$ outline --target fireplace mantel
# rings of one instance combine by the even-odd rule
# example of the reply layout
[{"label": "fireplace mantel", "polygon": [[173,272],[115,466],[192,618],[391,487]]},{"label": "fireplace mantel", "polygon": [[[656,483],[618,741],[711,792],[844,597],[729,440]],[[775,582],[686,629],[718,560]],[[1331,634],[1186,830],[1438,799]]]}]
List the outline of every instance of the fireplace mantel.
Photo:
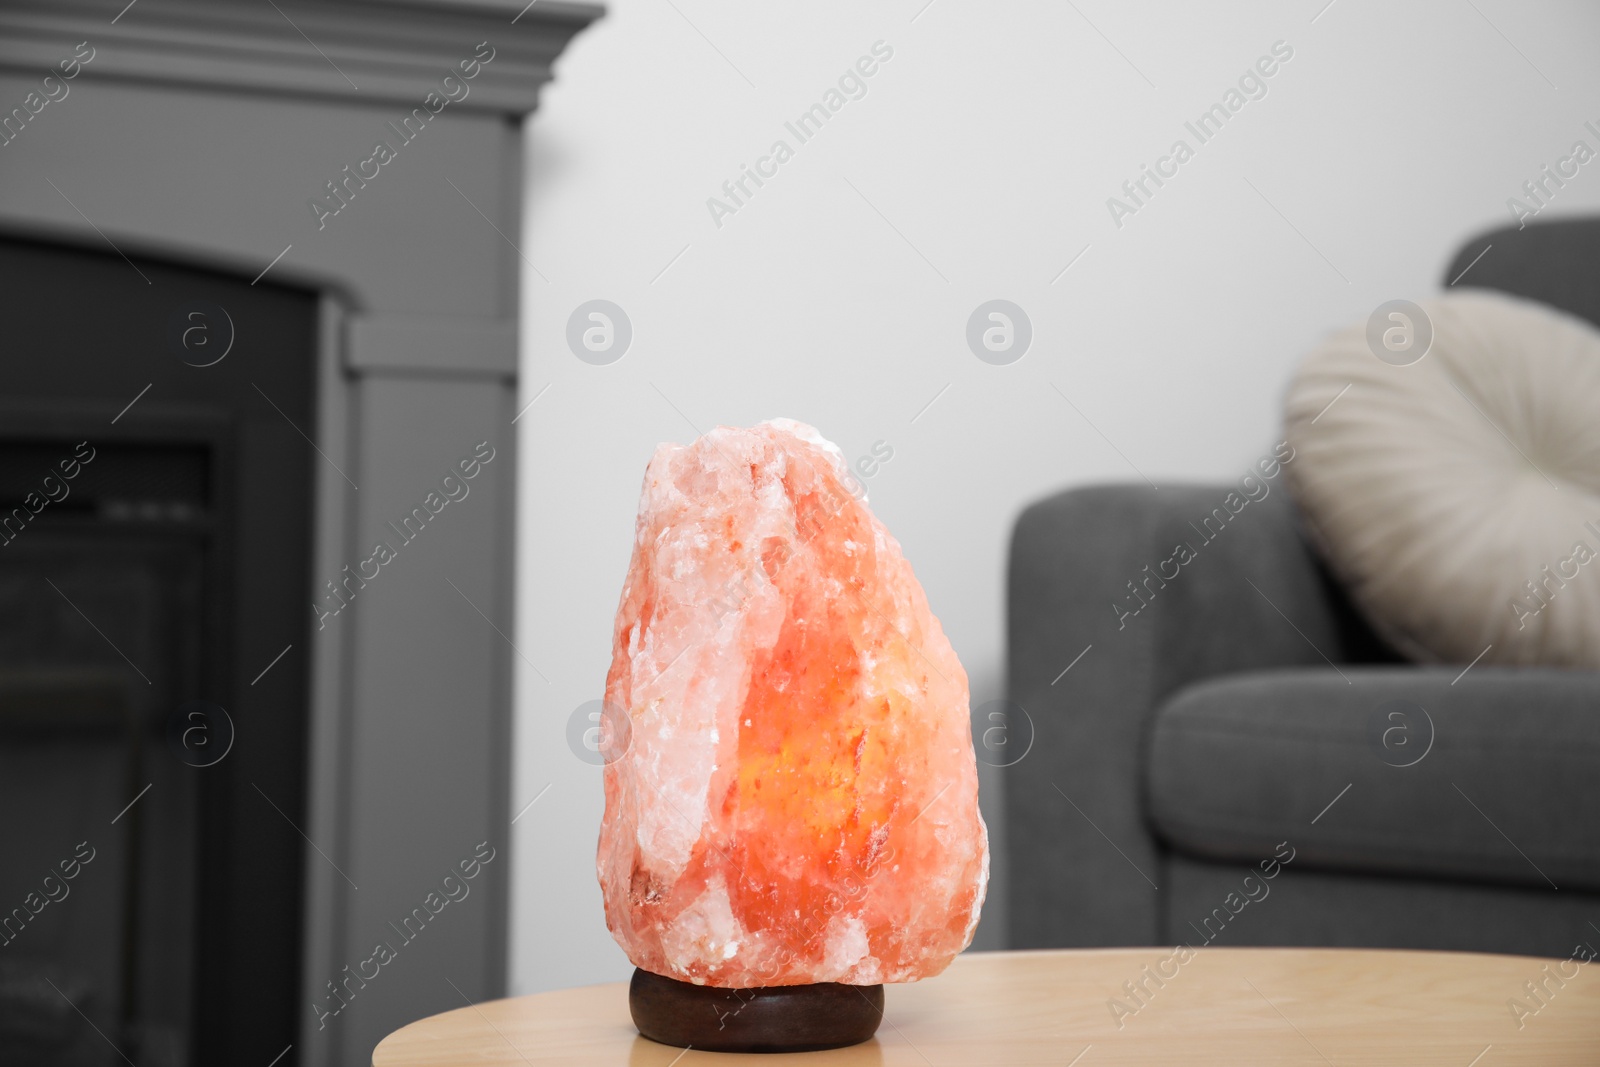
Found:
[{"label": "fireplace mantel", "polygon": [[[314,1066],[365,1062],[376,1040],[405,1021],[462,1003],[504,992],[508,881],[513,559],[518,277],[538,251],[521,246],[522,126],[563,47],[602,10],[588,5],[386,0],[15,0],[0,7],[0,117],[9,113],[84,42],[93,51],[61,97],[30,116],[0,149],[0,231],[120,252],[134,263],[161,260],[319,294],[317,423],[303,428],[318,450],[313,574],[303,630],[281,636],[311,670],[305,909],[302,1023],[291,1060]],[[401,559],[387,589],[319,629],[312,603],[382,535],[482,441],[498,453],[462,501]],[[444,871],[485,841],[498,852],[471,893],[336,1017],[319,1020],[312,1006],[436,885]],[[186,298],[143,280],[133,267],[126,281],[165,308]],[[393,160],[368,165],[378,141],[390,142]],[[365,172],[338,200],[328,186]],[[137,402],[158,411],[164,400],[153,391]],[[424,108],[410,138],[397,127]]]},{"label": "fireplace mantel", "polygon": [[366,102],[417,106],[420,87],[445,75],[461,57],[461,46],[489,40],[497,53],[460,108],[517,118],[535,109],[539,88],[552,77],[551,66],[570,39],[600,13],[594,6],[541,0],[518,17],[521,5],[404,0],[325,2],[321,0],[276,0],[275,4],[203,0],[139,0],[112,23],[121,5],[100,0],[12,0],[0,9],[0,67],[44,72],[57,61],[60,41],[86,39],[103,52],[90,65],[94,76],[207,90],[217,89],[348,103],[353,92]]}]

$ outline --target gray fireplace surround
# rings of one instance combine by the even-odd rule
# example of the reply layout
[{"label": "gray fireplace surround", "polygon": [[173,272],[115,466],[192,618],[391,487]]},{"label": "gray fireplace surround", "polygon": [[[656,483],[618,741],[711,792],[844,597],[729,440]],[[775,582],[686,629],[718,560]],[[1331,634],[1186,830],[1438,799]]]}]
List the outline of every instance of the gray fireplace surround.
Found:
[{"label": "gray fireplace surround", "polygon": [[[320,304],[315,425],[302,428],[318,450],[313,567],[305,631],[284,637],[311,666],[302,1026],[293,1057],[305,1065],[363,1064],[384,1033],[420,1015],[504,993],[506,963],[513,549],[518,288],[524,122],[560,51],[601,9],[586,5],[392,0],[7,0],[0,16],[0,232],[152,258],[317,292]],[[338,1016],[318,1014],[334,983],[371,957],[378,932],[403,919],[456,867],[474,867],[471,898],[451,908],[448,936],[419,938]],[[448,485],[470,486],[470,496],[440,504],[415,552],[397,526]],[[334,593],[349,569],[381,574],[367,604]],[[413,556],[394,569],[368,558],[380,539]]]}]

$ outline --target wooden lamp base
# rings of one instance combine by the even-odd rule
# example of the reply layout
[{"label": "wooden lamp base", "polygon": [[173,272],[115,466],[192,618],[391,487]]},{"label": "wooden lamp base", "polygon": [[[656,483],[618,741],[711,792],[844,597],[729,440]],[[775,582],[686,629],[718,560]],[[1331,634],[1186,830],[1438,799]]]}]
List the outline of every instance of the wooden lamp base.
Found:
[{"label": "wooden lamp base", "polygon": [[831,983],[738,989],[696,985],[636,969],[630,983],[629,1002],[632,1018],[642,1036],[667,1045],[722,1052],[782,1053],[812,1051],[844,1047],[872,1038],[883,1016],[883,985],[859,986]]}]

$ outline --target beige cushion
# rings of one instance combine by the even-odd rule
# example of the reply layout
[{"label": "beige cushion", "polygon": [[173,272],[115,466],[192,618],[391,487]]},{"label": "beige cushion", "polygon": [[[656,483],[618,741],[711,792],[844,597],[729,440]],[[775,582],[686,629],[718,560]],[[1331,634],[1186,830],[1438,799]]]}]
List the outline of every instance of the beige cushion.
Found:
[{"label": "beige cushion", "polygon": [[1481,663],[1600,667],[1600,332],[1585,322],[1535,302],[1469,289],[1420,303],[1433,325],[1433,343],[1421,359],[1406,366],[1375,356],[1366,322],[1336,333],[1306,358],[1287,391],[1285,436],[1296,452],[1286,474],[1314,541],[1376,630],[1407,655],[1422,661],[1469,663],[1489,648]]}]

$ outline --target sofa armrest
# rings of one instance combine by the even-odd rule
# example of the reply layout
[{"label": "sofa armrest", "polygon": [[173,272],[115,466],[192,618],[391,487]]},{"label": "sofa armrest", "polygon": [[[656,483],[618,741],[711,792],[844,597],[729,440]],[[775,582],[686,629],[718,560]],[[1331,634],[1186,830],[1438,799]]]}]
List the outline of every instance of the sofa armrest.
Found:
[{"label": "sofa armrest", "polygon": [[1029,506],[1014,525],[1008,572],[1008,693],[1027,713],[1035,734],[1028,755],[1003,771],[1009,854],[1011,942],[1015,948],[1153,944],[1158,935],[1157,887],[1162,879],[1160,848],[1143,814],[1144,734],[1155,709],[1175,690],[1200,679],[1233,672],[1384,658],[1307,548],[1280,477],[1250,481],[1251,501],[1239,484],[1191,487],[1104,486],[1067,491]]}]

